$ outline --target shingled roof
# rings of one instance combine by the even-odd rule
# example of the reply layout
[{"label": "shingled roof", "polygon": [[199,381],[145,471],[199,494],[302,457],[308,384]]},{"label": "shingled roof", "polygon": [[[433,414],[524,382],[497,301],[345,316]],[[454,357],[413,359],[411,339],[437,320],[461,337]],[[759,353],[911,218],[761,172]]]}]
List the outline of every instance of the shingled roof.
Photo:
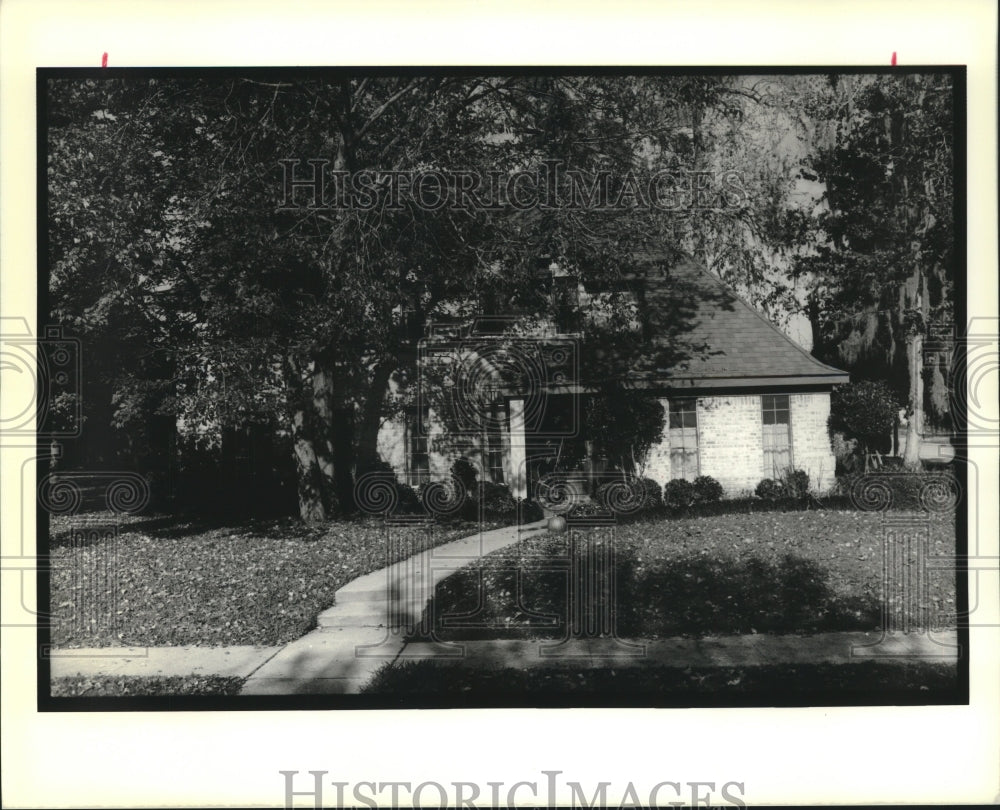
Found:
[{"label": "shingled roof", "polygon": [[848,373],[820,362],[799,346],[745,302],[726,285],[691,257],[683,254],[674,255],[653,251],[637,254],[641,268],[637,276],[644,291],[646,311],[653,321],[649,337],[652,345],[661,348],[679,341],[687,345],[686,355],[665,367],[630,375],[635,382],[672,388],[735,388],[829,386],[850,381]]}]

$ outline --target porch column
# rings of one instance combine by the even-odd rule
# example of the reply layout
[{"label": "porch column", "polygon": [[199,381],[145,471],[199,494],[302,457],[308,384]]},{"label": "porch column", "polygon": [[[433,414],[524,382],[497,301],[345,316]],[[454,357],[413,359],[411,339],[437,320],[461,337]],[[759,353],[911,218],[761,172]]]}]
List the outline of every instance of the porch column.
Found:
[{"label": "porch column", "polygon": [[524,399],[510,399],[509,404],[509,475],[510,489],[515,498],[527,499],[527,477],[525,431],[524,420]]}]

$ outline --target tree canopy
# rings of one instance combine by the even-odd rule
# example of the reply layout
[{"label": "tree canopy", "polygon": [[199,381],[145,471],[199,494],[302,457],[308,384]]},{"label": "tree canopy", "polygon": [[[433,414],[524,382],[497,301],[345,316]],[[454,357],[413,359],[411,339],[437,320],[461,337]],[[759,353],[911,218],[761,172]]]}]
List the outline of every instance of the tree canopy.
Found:
[{"label": "tree canopy", "polygon": [[[770,312],[797,306],[791,287],[774,270],[776,256],[805,252],[795,269],[810,282],[824,347],[846,343],[840,332],[860,314],[887,325],[890,367],[905,332],[946,306],[952,270],[950,201],[949,91],[938,79],[847,81],[838,87],[727,76],[477,75],[431,71],[403,76],[335,71],[275,79],[251,73],[171,74],[47,79],[49,297],[52,318],[85,339],[87,377],[83,400],[88,436],[116,441],[123,456],[149,466],[170,452],[178,418],[193,436],[210,442],[214,427],[261,423],[286,435],[296,464],[301,515],[318,521],[346,507],[355,471],[374,461],[378,425],[394,403],[385,394],[430,324],[511,311],[528,320],[552,312],[554,287],[538,282],[548,267],[608,295],[569,301],[573,321],[589,323],[580,345],[590,369],[651,360],[625,279],[634,277],[637,252],[649,246],[693,252]],[[813,221],[790,205],[792,159],[775,151],[788,120],[804,111],[819,135],[810,142],[812,169],[826,181],[828,212]],[[645,180],[659,172],[682,177],[670,211],[639,201]],[[511,177],[551,177],[556,169],[577,183],[571,188],[511,187]],[[314,170],[328,173],[334,201],[316,205],[308,184]],[[464,204],[472,195],[488,199],[490,178],[506,184],[504,205]],[[695,350],[673,322],[674,345],[660,349],[675,356]],[[736,170],[725,185],[703,189],[700,179]],[[676,321],[678,311],[655,306],[644,317]],[[336,183],[351,178],[351,204],[340,204]],[[392,178],[429,179],[403,195]],[[582,195],[601,204],[565,205],[564,193]],[[525,188],[542,196],[529,205],[516,204]],[[603,316],[580,319],[599,306]]]}]

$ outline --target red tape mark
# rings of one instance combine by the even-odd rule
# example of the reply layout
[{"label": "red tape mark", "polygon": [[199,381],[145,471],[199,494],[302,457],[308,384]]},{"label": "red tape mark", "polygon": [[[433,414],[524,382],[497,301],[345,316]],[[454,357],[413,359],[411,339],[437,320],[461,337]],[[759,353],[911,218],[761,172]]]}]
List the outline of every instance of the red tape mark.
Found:
[{"label": "red tape mark", "polygon": [[[101,63],[101,68],[106,68],[108,60],[108,53],[104,52],[102,56]],[[893,65],[895,62],[895,55],[893,58]]]},{"label": "red tape mark", "polygon": [[894,50],[894,52],[892,52],[891,62],[891,66],[896,66],[897,64],[897,54]]}]

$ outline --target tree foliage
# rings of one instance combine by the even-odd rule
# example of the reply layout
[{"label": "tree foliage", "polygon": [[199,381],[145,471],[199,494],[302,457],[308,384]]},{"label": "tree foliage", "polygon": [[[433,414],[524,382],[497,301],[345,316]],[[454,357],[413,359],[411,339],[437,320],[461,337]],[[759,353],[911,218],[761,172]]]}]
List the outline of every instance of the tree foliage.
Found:
[{"label": "tree foliage", "polygon": [[866,452],[873,450],[884,450],[898,417],[899,402],[891,387],[884,382],[860,381],[835,387],[831,395],[831,411],[829,421],[830,430],[843,432],[846,437],[858,440]]},{"label": "tree foliage", "polygon": [[[478,311],[486,301],[500,310],[539,315],[552,304],[537,275],[540,255],[595,285],[631,270],[633,251],[655,233],[651,211],[625,206],[591,210],[395,206],[380,187],[371,206],[282,206],[283,159],[325,159],[334,172],[414,172],[466,168],[478,177],[534,170],[551,160],[580,171],[605,170],[619,178],[640,164],[652,138],[663,156],[685,142],[680,107],[705,89],[682,77],[640,79],[581,76],[346,76],[339,74],[293,81],[263,81],[249,74],[214,78],[165,77],[49,82],[48,104],[51,314],[105,353],[87,360],[93,383],[87,407],[96,423],[110,404],[115,431],[144,445],[151,414],[162,414],[167,433],[178,417],[206,438],[219,427],[258,421],[285,433],[295,451],[302,517],[315,521],[348,506],[353,469],[371,463],[390,381],[411,358],[415,339],[436,319],[455,320]],[[636,352],[635,340],[620,349]]]},{"label": "tree foliage", "polygon": [[654,394],[636,391],[624,392],[618,391],[589,397],[585,405],[584,422],[587,436],[593,437],[597,453],[608,458],[621,469],[632,470],[645,459],[650,449],[662,440],[665,423],[665,414],[663,406]]},{"label": "tree foliage", "polygon": [[[703,350],[685,341],[696,292],[673,287],[666,297],[644,298],[636,288],[637,252],[649,247],[692,252],[772,314],[792,304],[792,289],[776,283],[775,258],[798,253],[797,277],[809,280],[819,353],[906,390],[914,337],[950,312],[953,275],[951,204],[951,88],[941,76],[845,77],[831,84],[812,81],[790,95],[788,81],[721,76],[461,75],[309,74],[277,82],[250,71],[239,74],[169,75],[49,80],[47,95],[49,297],[52,318],[85,340],[85,439],[149,469],[169,463],[179,418],[189,434],[210,445],[221,430],[255,424],[281,436],[296,464],[301,516],[313,522],[350,507],[355,473],[374,464],[379,424],[404,402],[387,395],[413,363],[417,340],[438,324],[462,325],[473,315],[515,313],[521,325],[542,322],[552,314],[555,292],[539,275],[550,265],[584,287],[610,293],[572,302],[583,369],[612,388],[620,369],[656,370]],[[537,172],[558,162],[564,171],[609,173],[608,204],[597,208],[462,206],[450,187],[442,206],[393,205],[389,188],[376,183],[368,206],[309,206],[303,191],[296,192],[301,207],[283,205],[284,160],[325,160],[333,173],[466,171],[479,178]],[[742,169],[739,192],[724,201],[664,211],[630,203],[629,172],[719,172]],[[792,167],[782,135],[795,115],[806,117],[811,136],[810,170],[825,183],[827,211],[817,219],[789,204]],[[593,416],[611,430],[599,436],[610,456],[641,455],[657,429],[641,397],[621,406],[610,396]],[[930,370],[929,398],[941,411],[944,369]],[[650,330],[669,338],[652,346]]]},{"label": "tree foliage", "polygon": [[825,185],[825,209],[811,223],[815,250],[799,259],[795,272],[811,284],[810,312],[814,322],[815,353],[830,362],[846,366],[866,379],[886,379],[909,408],[912,440],[907,442],[908,451],[916,452],[925,409],[933,423],[949,425],[948,358],[925,364],[923,341],[933,323],[951,329],[954,317],[955,251],[953,179],[954,171],[954,95],[950,77],[928,73],[885,76],[844,76],[813,86],[804,103],[814,123],[815,145],[810,167]]}]

